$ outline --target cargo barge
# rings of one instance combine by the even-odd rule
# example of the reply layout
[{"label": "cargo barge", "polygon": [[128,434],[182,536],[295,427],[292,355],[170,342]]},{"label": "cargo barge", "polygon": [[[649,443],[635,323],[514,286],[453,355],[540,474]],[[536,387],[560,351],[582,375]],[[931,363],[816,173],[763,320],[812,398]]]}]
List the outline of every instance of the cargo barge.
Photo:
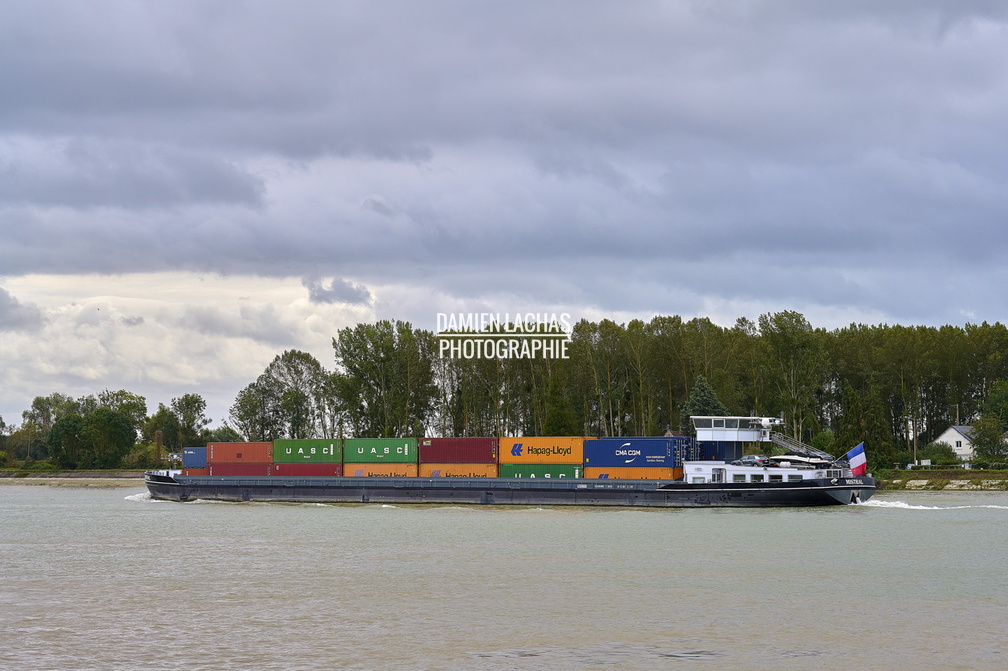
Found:
[{"label": "cargo barge", "polygon": [[[207,467],[147,472],[144,480],[152,498],[176,501],[210,500],[279,502],[661,507],[743,507],[844,505],[868,500],[876,490],[875,480],[866,472],[861,445],[841,460],[791,440],[787,456],[734,459],[696,458],[701,453],[679,438],[584,439],[567,437],[538,438],[434,439],[348,439],[341,444],[336,441],[279,441],[268,443],[213,444],[191,450],[208,455]],[[780,420],[761,418],[696,418],[697,433],[710,443],[721,443],[721,454],[759,442],[786,442],[772,430]]]},{"label": "cargo barge", "polygon": [[842,505],[866,501],[875,493],[876,483],[870,475],[855,477],[842,470],[821,473],[822,477],[805,477],[796,469],[769,466],[762,470],[765,481],[730,481],[736,477],[755,474],[751,467],[737,467],[721,462],[686,462],[687,480],[673,481],[645,480],[567,479],[370,477],[304,478],[221,476],[183,476],[177,473],[152,471],[145,474],[145,483],[153,498],[176,501],[208,500],[237,501],[343,503],[615,506],[632,507],[697,507],[728,506],[745,507]]}]

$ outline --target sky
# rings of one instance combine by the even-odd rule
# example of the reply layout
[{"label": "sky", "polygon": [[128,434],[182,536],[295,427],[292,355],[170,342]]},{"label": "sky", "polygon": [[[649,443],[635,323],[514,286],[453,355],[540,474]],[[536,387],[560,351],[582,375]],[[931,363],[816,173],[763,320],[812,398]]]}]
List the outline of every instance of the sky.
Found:
[{"label": "sky", "polygon": [[1008,3],[986,0],[737,0],[469,2],[464,0],[76,2],[0,0],[0,418],[15,426],[34,398],[58,392],[77,397],[120,388],[146,396],[149,412],[188,392],[204,396],[213,426],[220,426],[237,394],[288,348],[312,353],[328,370],[334,367],[332,339],[341,328],[388,318],[436,331],[437,313],[536,312],[621,323],[661,315],[708,317],[723,326],[778,310],[798,310],[815,326],[834,330],[852,323],[937,325],[1008,321]]}]

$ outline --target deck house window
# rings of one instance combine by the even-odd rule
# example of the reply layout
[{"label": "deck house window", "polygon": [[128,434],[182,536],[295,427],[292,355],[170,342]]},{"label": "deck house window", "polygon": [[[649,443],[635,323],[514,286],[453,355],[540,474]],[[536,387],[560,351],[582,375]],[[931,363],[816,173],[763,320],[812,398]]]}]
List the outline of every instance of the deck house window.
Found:
[{"label": "deck house window", "polygon": [[746,482],[746,475],[743,473],[737,473],[733,474],[733,482]]},{"label": "deck house window", "polygon": [[763,474],[752,474],[751,477],[751,481],[754,482],[763,482],[764,478]]}]

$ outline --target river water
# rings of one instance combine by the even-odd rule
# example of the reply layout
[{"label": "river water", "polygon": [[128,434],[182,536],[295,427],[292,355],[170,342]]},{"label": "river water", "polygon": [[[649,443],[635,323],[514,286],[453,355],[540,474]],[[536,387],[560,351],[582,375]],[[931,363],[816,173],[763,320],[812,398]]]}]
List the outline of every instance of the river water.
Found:
[{"label": "river water", "polygon": [[154,502],[142,489],[82,489],[0,485],[0,669],[517,669],[1008,669],[1008,493],[881,493],[868,504],[825,509],[711,509],[645,510],[258,504]]}]

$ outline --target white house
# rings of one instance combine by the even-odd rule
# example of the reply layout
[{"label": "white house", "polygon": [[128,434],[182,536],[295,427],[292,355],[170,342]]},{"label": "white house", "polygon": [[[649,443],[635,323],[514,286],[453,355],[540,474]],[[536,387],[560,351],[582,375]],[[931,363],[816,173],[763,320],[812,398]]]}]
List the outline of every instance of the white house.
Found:
[{"label": "white house", "polygon": [[972,461],[974,450],[971,439],[972,427],[968,425],[953,425],[936,438],[935,442],[945,443],[951,446],[954,451],[961,461]]}]

